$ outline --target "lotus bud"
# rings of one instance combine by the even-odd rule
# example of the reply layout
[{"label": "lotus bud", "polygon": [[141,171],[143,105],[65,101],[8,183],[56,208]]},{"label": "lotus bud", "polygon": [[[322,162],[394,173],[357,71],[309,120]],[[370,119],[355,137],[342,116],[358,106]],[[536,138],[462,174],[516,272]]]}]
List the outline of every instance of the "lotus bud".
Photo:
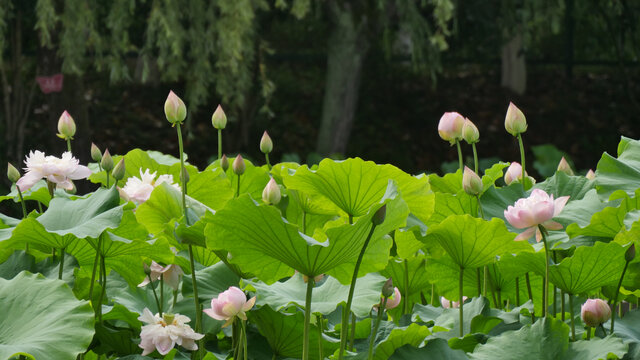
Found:
[{"label": "lotus bud", "polygon": [[522,111],[511,102],[510,103],[506,114],[505,121],[505,128],[507,132],[514,136],[525,132],[527,128],[526,118]]},{"label": "lotus bud", "polygon": [[625,260],[626,262],[630,262],[634,260],[636,253],[635,244],[633,244],[626,250],[625,255]]},{"label": "lotus bud", "polygon": [[123,179],[125,175],[125,164],[124,157],[120,159],[120,160],[114,167],[112,172],[112,176],[118,181]]},{"label": "lotus bud", "polygon": [[229,161],[225,154],[224,154],[220,160],[220,165],[224,172],[225,172],[228,170],[229,166]]},{"label": "lotus bud", "polygon": [[276,205],[280,202],[281,198],[281,192],[279,187],[275,180],[272,177],[265,187],[262,194],[262,198],[265,203],[269,205]]},{"label": "lotus bud", "polygon": [[10,163],[8,163],[7,166],[7,176],[9,180],[13,183],[16,183],[20,178],[20,174],[18,170]]},{"label": "lotus bud", "polygon": [[445,112],[441,118],[438,125],[438,133],[442,139],[448,141],[453,144],[458,140],[462,139],[462,130],[464,123],[465,119],[459,113],[455,112]]},{"label": "lotus bud", "polygon": [[590,169],[585,176],[586,178],[590,180],[594,180],[596,176],[595,172],[591,169]]},{"label": "lotus bud", "polygon": [[574,173],[569,164],[564,157],[562,157],[557,168],[557,171],[562,172],[573,177]]},{"label": "lotus bud", "polygon": [[60,117],[58,122],[57,129],[58,127],[58,132],[57,136],[63,139],[72,139],[75,134],[76,130],[76,125],[73,119],[67,111],[65,110]]},{"label": "lotus bud", "polygon": [[[505,173],[504,180],[507,185],[509,185],[514,182],[518,182],[522,180],[522,169],[521,165],[517,162],[512,162]],[[526,172],[524,174],[528,176]]]},{"label": "lotus bud", "polygon": [[165,115],[168,121],[172,124],[179,124],[183,122],[186,117],[186,107],[183,101],[171,90],[165,102],[164,107]]},{"label": "lotus bud", "polygon": [[385,308],[388,310],[392,309],[396,307],[400,304],[401,300],[401,294],[398,288],[396,286],[393,290],[393,296],[388,298]]},{"label": "lotus bud", "polygon": [[469,119],[465,119],[464,124],[462,130],[462,138],[469,144],[473,144],[478,142],[479,140],[479,132],[476,126]]},{"label": "lotus bud", "polygon": [[393,280],[392,278],[389,278],[385,283],[383,286],[382,291],[382,296],[384,297],[388,297],[392,296],[394,291]]},{"label": "lotus bud", "polygon": [[611,310],[608,304],[604,301],[600,299],[589,299],[581,306],[581,315],[583,323],[588,326],[592,327],[596,327],[603,323],[607,322],[611,317]]},{"label": "lotus bud", "polygon": [[483,189],[483,184],[481,179],[476,173],[466,166],[465,165],[463,174],[462,185],[464,190],[468,195],[475,196],[479,195]]},{"label": "lotus bud", "polygon": [[90,153],[91,157],[93,161],[98,162],[98,163],[101,162],[102,156],[102,154],[99,148],[93,143],[91,144]]},{"label": "lotus bud", "polygon": [[108,172],[112,170],[114,167],[114,163],[108,149],[106,149],[102,157],[101,163],[101,167]]},{"label": "lotus bud", "polygon": [[386,215],[386,204],[383,205],[383,206],[376,211],[371,220],[373,224],[377,226],[383,223],[385,219]]},{"label": "lotus bud", "polygon": [[242,175],[245,171],[246,167],[243,159],[241,155],[239,153],[238,155],[235,159],[232,165],[233,172],[237,175]]},{"label": "lotus bud", "polygon": [[211,118],[214,128],[220,130],[225,129],[227,123],[227,119],[226,115],[224,111],[220,105],[218,105]]},{"label": "lotus bud", "polygon": [[268,131],[265,131],[261,139],[260,144],[260,148],[261,152],[265,154],[269,154],[272,151],[273,147],[273,143],[270,137],[267,132]]}]

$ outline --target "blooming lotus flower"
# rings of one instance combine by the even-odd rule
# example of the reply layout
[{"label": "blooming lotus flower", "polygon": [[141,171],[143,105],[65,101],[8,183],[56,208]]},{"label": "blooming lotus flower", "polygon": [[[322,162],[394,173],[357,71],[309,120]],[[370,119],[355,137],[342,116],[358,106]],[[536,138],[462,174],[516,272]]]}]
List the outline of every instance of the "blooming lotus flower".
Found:
[{"label": "blooming lotus flower", "polygon": [[505,217],[510,224],[516,228],[526,230],[517,236],[515,240],[527,240],[536,233],[536,240],[539,242],[542,238],[538,225],[541,225],[546,228],[552,230],[558,230],[562,229],[562,225],[552,220],[556,216],[561,212],[570,196],[564,196],[554,200],[553,195],[549,195],[544,191],[540,189],[534,189],[529,197],[520,199],[513,206],[509,206],[504,212]]},{"label": "blooming lotus flower", "polygon": [[[162,280],[175,291],[178,290],[178,286],[180,281],[180,278],[184,273],[180,267],[180,266],[174,264],[170,264],[164,267],[153,260],[150,267],[149,266],[150,273],[137,287],[142,287],[150,283],[149,277],[153,281],[159,280],[162,275]],[[147,266],[145,263],[145,269]]]},{"label": "blooming lotus flower", "polygon": [[[506,172],[504,178],[505,184],[509,185],[515,181],[522,182],[522,166],[517,162],[511,162],[511,163]],[[528,177],[532,184],[535,184],[535,179],[529,176],[525,170],[525,176]]]},{"label": "blooming lotus flower", "polygon": [[[441,304],[443,308],[459,308],[460,304],[457,300],[453,302],[449,300],[444,297],[441,297],[440,300]],[[465,296],[463,296],[463,304],[468,298]]]},{"label": "blooming lotus flower", "polygon": [[26,173],[16,183],[19,189],[23,192],[31,188],[37,182],[43,178],[52,183],[56,183],[58,188],[62,188],[66,190],[72,190],[74,187],[71,180],[85,179],[92,174],[91,170],[85,166],[79,165],[79,161],[69,152],[64,152],[61,158],[53,156],[46,156],[43,152],[35,150],[30,152],[25,161],[26,167]]},{"label": "blooming lotus flower", "polygon": [[438,125],[438,133],[442,139],[448,141],[453,144],[458,140],[462,140],[462,130],[465,120],[463,116],[456,112],[445,112],[441,118]]},{"label": "blooming lotus flower", "polygon": [[179,185],[173,183],[173,179],[171,175],[161,175],[156,177],[156,172],[150,173],[149,169],[144,170],[144,174],[140,168],[140,178],[136,177],[132,177],[128,178],[127,182],[123,188],[119,188],[120,196],[126,200],[131,201],[138,205],[148,200],[154,188],[162,183],[166,183],[171,185],[180,191]]},{"label": "blooming lotus flower", "polygon": [[141,340],[139,347],[144,350],[142,356],[149,354],[156,350],[162,355],[166,355],[177,344],[189,350],[197,350],[198,347],[194,340],[201,340],[205,335],[194,332],[190,326],[185,323],[190,322],[190,318],[185,315],[164,313],[162,318],[157,314],[153,315],[148,308],[145,308],[142,315],[137,319],[147,324],[143,326],[140,334]]},{"label": "blooming lotus flower", "polygon": [[581,317],[585,325],[592,327],[595,327],[607,321],[611,318],[611,310],[608,304],[604,301],[600,299],[589,299],[581,306]]},{"label": "blooming lotus flower", "polygon": [[249,311],[254,305],[256,300],[255,296],[248,301],[244,292],[237,287],[232,286],[227,290],[219,294],[218,297],[211,300],[211,309],[205,309],[202,311],[209,316],[217,320],[226,320],[226,323],[222,326],[225,327],[232,323],[236,316],[243,320],[247,320],[246,311]]}]

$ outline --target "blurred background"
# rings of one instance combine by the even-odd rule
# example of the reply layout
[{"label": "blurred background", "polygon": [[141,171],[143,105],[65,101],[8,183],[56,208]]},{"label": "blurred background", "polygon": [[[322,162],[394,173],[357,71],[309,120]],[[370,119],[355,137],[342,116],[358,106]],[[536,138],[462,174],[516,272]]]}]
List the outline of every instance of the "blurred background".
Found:
[{"label": "blurred background", "polygon": [[[0,124],[5,137],[0,146],[0,160],[22,167],[25,154],[34,148],[59,156],[66,144],[55,136],[58,117],[66,108],[78,126],[73,153],[87,164],[91,141],[114,154],[123,154],[135,147],[158,150],[177,157],[176,132],[164,118],[163,104],[170,89],[187,103],[186,148],[190,162],[202,168],[215,156],[217,139],[210,118],[217,105],[221,103],[230,121],[224,132],[224,152],[231,155],[240,152],[262,163],[258,145],[263,131],[267,129],[274,142],[272,161],[317,162],[323,156],[341,157],[354,156],[395,165],[410,173],[441,172],[456,168],[457,153],[438,137],[437,124],[444,111],[457,111],[472,120],[480,130],[479,156],[486,161],[519,161],[517,141],[504,130],[503,121],[510,100],[525,113],[530,127],[523,137],[534,176],[548,176],[564,153],[582,173],[596,165],[603,151],[614,153],[621,135],[638,139],[640,103],[640,1],[627,0],[199,0],[0,0],[0,77],[2,94]],[[471,148],[462,147],[471,160]]]}]

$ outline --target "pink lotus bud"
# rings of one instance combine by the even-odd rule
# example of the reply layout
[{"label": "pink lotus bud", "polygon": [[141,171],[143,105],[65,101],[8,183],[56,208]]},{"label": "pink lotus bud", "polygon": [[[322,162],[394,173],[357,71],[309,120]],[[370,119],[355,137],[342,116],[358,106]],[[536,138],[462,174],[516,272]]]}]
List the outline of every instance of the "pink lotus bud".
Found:
[{"label": "pink lotus bud", "polygon": [[273,147],[273,143],[267,132],[268,131],[265,131],[261,139],[260,144],[260,148],[261,152],[265,154],[269,154],[272,151]]},{"label": "pink lotus bud", "polygon": [[633,244],[626,250],[625,255],[625,260],[626,262],[630,262],[634,260],[636,253],[635,244]]},{"label": "pink lotus bud", "polygon": [[123,179],[125,175],[125,164],[124,157],[120,159],[120,160],[115,166],[112,171],[112,175],[117,181]]},{"label": "pink lotus bud", "polygon": [[20,176],[20,174],[18,170],[10,163],[8,163],[7,170],[7,176],[9,180],[13,183],[15,183],[19,180]]},{"label": "pink lotus bud", "polygon": [[211,120],[214,127],[216,129],[220,130],[225,129],[227,122],[227,118],[225,113],[221,106],[222,105],[218,105],[212,116]]},{"label": "pink lotus bud", "polygon": [[234,161],[232,165],[233,172],[237,175],[242,175],[245,171],[246,166],[242,157],[239,153]]},{"label": "pink lotus bud", "polygon": [[228,170],[229,166],[229,162],[227,156],[223,154],[221,159],[220,160],[220,165],[223,171],[225,172]]},{"label": "pink lotus bud", "polygon": [[272,205],[276,205],[280,202],[281,198],[281,192],[279,187],[275,180],[272,177],[265,187],[262,194],[262,198],[265,204]]},{"label": "pink lotus bud", "polygon": [[527,124],[525,116],[522,111],[511,102],[510,103],[506,114],[505,121],[505,128],[507,132],[515,136],[526,131],[527,127]]},{"label": "pink lotus bud", "polygon": [[75,134],[76,130],[76,126],[74,121],[70,114],[65,110],[60,117],[58,122],[57,129],[58,127],[58,132],[57,136],[63,139],[72,139]]},{"label": "pink lotus bud", "polygon": [[469,119],[465,119],[464,124],[462,130],[462,138],[469,144],[473,144],[478,142],[479,140],[479,132],[476,126]]},{"label": "pink lotus bud", "polygon": [[373,224],[377,226],[383,223],[385,219],[386,215],[386,204],[385,204],[380,208],[378,209],[374,215],[371,220]]},{"label": "pink lotus bud", "polygon": [[595,172],[591,169],[587,172],[587,173],[585,177],[590,180],[594,180],[596,176]]},{"label": "pink lotus bud", "polygon": [[388,310],[392,309],[396,307],[400,304],[401,300],[401,294],[398,288],[396,286],[393,291],[393,295],[394,296],[388,297],[387,302],[385,308]]},{"label": "pink lotus bud", "polygon": [[[440,300],[441,304],[443,308],[459,308],[460,304],[460,302],[458,301],[451,301],[445,298],[446,297],[441,297]],[[465,296],[463,296],[463,304],[468,298]]]},{"label": "pink lotus bud", "polygon": [[483,191],[483,186],[482,179],[472,170],[465,166],[463,174],[462,185],[464,190],[468,195],[475,196],[479,195]]},{"label": "pink lotus bud", "polygon": [[607,321],[611,318],[611,310],[608,304],[604,301],[600,299],[589,299],[581,306],[581,316],[584,324],[591,327],[595,327]]},{"label": "pink lotus bud", "polygon": [[562,172],[573,177],[574,173],[569,164],[564,157],[562,157],[557,168],[557,171]]},{"label": "pink lotus bud", "polygon": [[[506,172],[504,178],[505,184],[509,185],[514,182],[518,182],[522,180],[522,166],[517,162],[511,162],[511,163]],[[527,175],[526,171],[524,175]]]},{"label": "pink lotus bud", "polygon": [[254,305],[256,300],[256,296],[247,301],[246,295],[241,289],[232,286],[227,290],[219,294],[217,298],[212,299],[211,304],[211,309],[204,309],[203,312],[209,316],[217,320],[226,320],[226,323],[222,326],[225,327],[232,323],[236,316],[243,320],[247,320],[246,312],[250,310]]},{"label": "pink lotus bud", "polygon": [[102,154],[99,148],[93,143],[91,145],[90,152],[92,160],[96,162],[101,162],[102,158]]},{"label": "pink lotus bud", "polygon": [[114,167],[114,163],[108,149],[106,149],[102,157],[101,163],[101,167],[105,170],[107,171],[111,171]]},{"label": "pink lotus bud", "polygon": [[448,141],[453,144],[457,140],[462,139],[462,130],[464,123],[464,117],[456,112],[445,112],[441,118],[438,125],[438,133],[442,139]]},{"label": "pink lotus bud", "polygon": [[165,115],[168,121],[172,124],[182,123],[186,117],[186,107],[183,101],[171,90],[165,102],[164,107]]}]

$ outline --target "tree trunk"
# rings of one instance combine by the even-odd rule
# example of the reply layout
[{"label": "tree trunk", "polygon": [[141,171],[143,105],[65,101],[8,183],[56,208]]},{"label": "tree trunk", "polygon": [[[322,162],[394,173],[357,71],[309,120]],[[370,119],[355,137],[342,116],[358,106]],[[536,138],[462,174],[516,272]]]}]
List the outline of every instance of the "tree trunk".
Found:
[{"label": "tree trunk", "polygon": [[327,74],[323,104],[321,124],[317,146],[317,152],[325,156],[334,153],[345,153],[353,123],[357,105],[363,62],[369,47],[369,42],[367,36],[367,20],[365,16],[358,17],[354,12],[349,3],[339,5],[334,1],[329,1],[329,15],[333,24],[328,45]]},{"label": "tree trunk", "polygon": [[501,86],[502,86],[520,95],[524,94],[526,87],[526,65],[525,58],[522,46],[522,36],[519,34],[514,37],[502,47],[502,67]]}]

